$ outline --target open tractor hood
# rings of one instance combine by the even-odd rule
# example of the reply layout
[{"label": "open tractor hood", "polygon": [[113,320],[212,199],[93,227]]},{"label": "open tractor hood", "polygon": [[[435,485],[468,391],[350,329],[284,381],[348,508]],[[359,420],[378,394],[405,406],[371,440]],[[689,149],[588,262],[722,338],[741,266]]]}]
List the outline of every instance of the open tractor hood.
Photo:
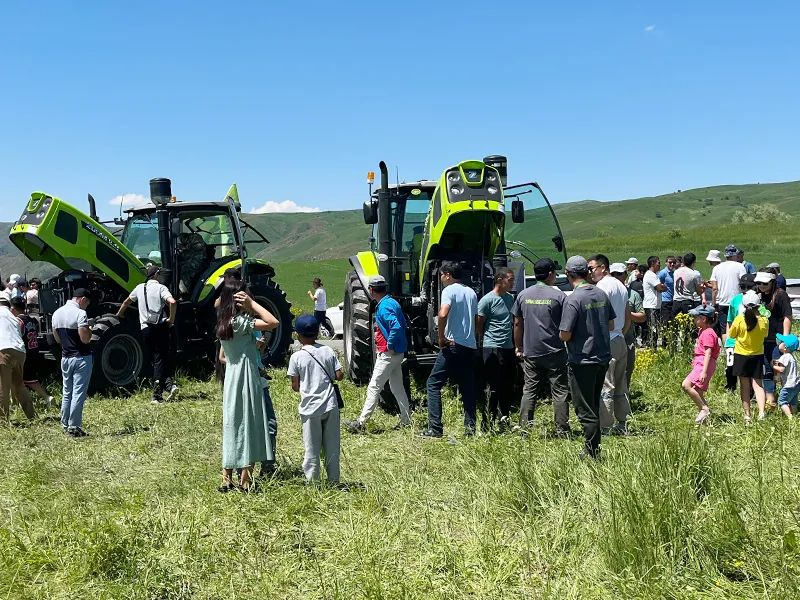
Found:
[{"label": "open tractor hood", "polygon": [[32,261],[48,262],[63,270],[75,269],[90,272],[101,272],[128,291],[145,280],[145,265],[134,255],[105,227],[96,220],[60,199],[43,192],[33,192],[22,214],[10,231],[9,238],[22,253]]}]

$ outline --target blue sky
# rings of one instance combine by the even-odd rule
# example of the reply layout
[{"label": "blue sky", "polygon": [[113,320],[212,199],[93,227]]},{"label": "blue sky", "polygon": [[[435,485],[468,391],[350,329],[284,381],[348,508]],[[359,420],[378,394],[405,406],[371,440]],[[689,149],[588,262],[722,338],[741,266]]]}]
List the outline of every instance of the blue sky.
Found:
[{"label": "blue sky", "polygon": [[149,177],[170,176],[175,194],[184,199],[219,199],[231,182],[237,182],[245,209],[286,202],[327,210],[359,207],[366,195],[365,175],[383,159],[408,180],[435,177],[451,163],[492,153],[507,154],[512,182],[538,180],[554,201],[622,199],[706,185],[799,179],[800,5],[793,2],[754,3],[642,2],[406,2],[265,2],[4,2],[0,7],[0,220],[15,220],[31,191],[41,189],[84,206],[87,191],[93,193],[106,217],[116,212],[110,201],[121,194],[147,194]]}]

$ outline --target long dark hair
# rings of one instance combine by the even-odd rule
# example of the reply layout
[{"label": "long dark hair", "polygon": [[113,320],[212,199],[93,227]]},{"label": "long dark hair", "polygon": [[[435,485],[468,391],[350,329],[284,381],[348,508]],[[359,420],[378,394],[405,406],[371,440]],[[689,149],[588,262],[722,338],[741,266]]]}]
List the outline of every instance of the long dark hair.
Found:
[{"label": "long dark hair", "polygon": [[745,310],[744,315],[744,320],[746,324],[748,332],[753,330],[757,326],[758,322],[758,307],[749,306]]},{"label": "long dark hair", "polygon": [[234,296],[238,291],[245,291],[249,293],[246,285],[241,278],[241,273],[239,269],[227,269],[224,274],[224,279],[217,309],[217,318],[216,335],[219,340],[230,340],[233,336],[233,324],[232,322],[238,311],[235,301]]},{"label": "long dark hair", "polygon": [[777,269],[770,267],[765,267],[759,271],[770,273],[776,276],[776,278],[771,280],[769,283],[769,292],[761,292],[762,299],[765,300],[770,311],[774,310],[776,301],[781,294],[787,294],[783,289],[777,287],[777,274]]}]

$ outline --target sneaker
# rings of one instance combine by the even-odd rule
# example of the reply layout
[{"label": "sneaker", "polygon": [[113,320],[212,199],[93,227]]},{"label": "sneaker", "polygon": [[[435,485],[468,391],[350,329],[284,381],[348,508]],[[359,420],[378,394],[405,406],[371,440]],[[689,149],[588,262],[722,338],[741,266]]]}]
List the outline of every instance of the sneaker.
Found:
[{"label": "sneaker", "polygon": [[87,437],[89,434],[80,427],[71,427],[67,429],[67,434],[75,438]]},{"label": "sneaker", "polygon": [[429,428],[424,430],[418,434],[420,437],[427,438],[443,438],[443,432],[437,432]]},{"label": "sneaker", "polygon": [[694,422],[698,425],[702,424],[710,414],[710,410],[708,407],[704,407],[703,409],[699,411]]},{"label": "sneaker", "polygon": [[48,396],[46,400],[46,406],[49,410],[51,408],[54,400],[54,397],[52,396]]},{"label": "sneaker", "polygon": [[761,421],[765,420],[766,418],[766,413],[763,412],[758,415],[758,420]]},{"label": "sneaker", "polygon": [[157,405],[164,403],[164,399],[160,397],[153,397],[150,404]]},{"label": "sneaker", "polygon": [[165,396],[164,400],[169,401],[173,400],[176,396],[179,388],[175,383],[169,383],[165,391]]},{"label": "sneaker", "polygon": [[412,428],[412,423],[410,422],[404,423],[400,422],[393,427],[393,430],[403,430]]},{"label": "sneaker", "polygon": [[750,416],[745,416],[744,419],[744,424],[745,426],[749,426],[752,424],[752,420]]},{"label": "sneaker", "polygon": [[357,420],[344,421],[344,425],[348,432],[352,434],[361,434],[366,433],[366,430],[364,424]]}]

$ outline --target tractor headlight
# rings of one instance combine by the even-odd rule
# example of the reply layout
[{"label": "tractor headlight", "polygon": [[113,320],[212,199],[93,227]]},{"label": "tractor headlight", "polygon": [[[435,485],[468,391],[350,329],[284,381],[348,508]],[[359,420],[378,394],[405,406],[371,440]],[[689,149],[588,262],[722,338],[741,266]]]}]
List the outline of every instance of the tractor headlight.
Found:
[{"label": "tractor headlight", "polygon": [[460,195],[462,194],[464,190],[462,186],[458,185],[455,185],[450,187],[450,191],[451,195],[456,196]]},{"label": "tractor headlight", "polygon": [[455,172],[450,172],[447,177],[449,183],[456,183],[460,181],[459,173]]},{"label": "tractor headlight", "polygon": [[489,195],[493,195],[497,194],[498,190],[499,189],[495,186],[490,185],[487,187],[487,191]]},{"label": "tractor headlight", "polygon": [[491,173],[487,173],[486,179],[487,183],[496,183],[497,181],[497,176]]}]

